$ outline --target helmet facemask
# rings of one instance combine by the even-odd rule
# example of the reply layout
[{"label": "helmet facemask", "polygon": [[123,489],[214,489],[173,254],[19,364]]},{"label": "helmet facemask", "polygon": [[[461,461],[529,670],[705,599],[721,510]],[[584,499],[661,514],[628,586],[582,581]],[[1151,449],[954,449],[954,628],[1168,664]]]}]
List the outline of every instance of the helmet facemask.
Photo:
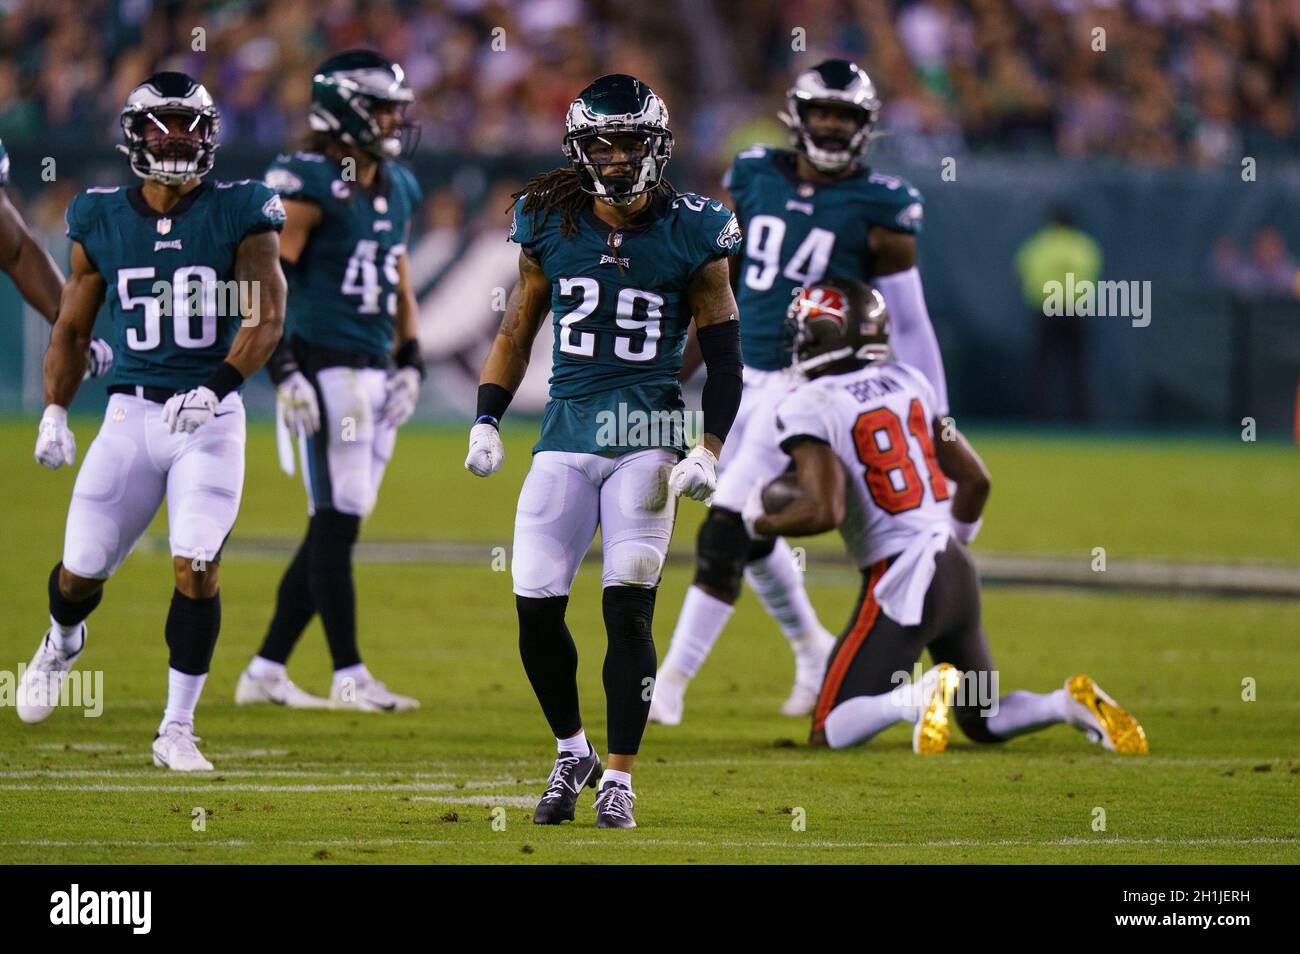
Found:
[{"label": "helmet facemask", "polygon": [[221,118],[205,89],[182,74],[156,74],[132,92],[120,117],[125,143],[117,146],[128,158],[132,169],[139,177],[171,187],[178,187],[207,174],[213,168]]},{"label": "helmet facemask", "polygon": [[672,140],[671,133],[639,127],[620,128],[611,126],[595,131],[582,131],[566,137],[564,150],[577,168],[584,191],[614,206],[626,206],[653,189],[660,180],[663,168],[671,153]]},{"label": "helmet facemask", "polygon": [[[401,67],[367,51],[352,51],[332,58],[320,67],[313,79],[312,102],[309,124],[313,130],[327,133],[381,160],[408,156],[414,152],[419,140],[420,127],[407,119],[406,113],[414,99],[414,92],[407,83]],[[393,122],[383,122],[380,115],[387,111],[393,114]]]},{"label": "helmet facemask", "polygon": [[[865,155],[875,134],[874,129],[881,104],[870,78],[857,65],[845,60],[827,60],[800,74],[787,93],[786,110],[778,116],[789,127],[792,145],[805,156],[818,171],[830,174],[841,172]],[[851,111],[856,121],[852,123],[852,131],[845,134],[831,133],[823,129],[814,131],[813,126],[822,124],[811,121],[810,112],[814,107]]]}]

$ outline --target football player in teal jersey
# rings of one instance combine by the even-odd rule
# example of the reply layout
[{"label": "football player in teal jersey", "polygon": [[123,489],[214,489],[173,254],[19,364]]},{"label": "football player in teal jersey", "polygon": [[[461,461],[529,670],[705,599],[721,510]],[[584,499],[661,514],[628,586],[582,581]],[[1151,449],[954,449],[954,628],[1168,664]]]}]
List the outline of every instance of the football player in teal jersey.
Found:
[{"label": "football player in teal jersey", "polygon": [[[521,246],[519,280],[483,369],[466,468],[484,478],[500,468],[505,451],[497,427],[528,367],[533,341],[548,311],[554,315],[553,373],[539,441],[518,501],[512,562],[522,662],[560,750],[533,821],[549,825],[572,819],[581,788],[601,783],[595,806],[597,828],[634,828],[631,773],[646,723],[656,661],[651,628],[656,591],[671,534],[678,494],[705,501],[715,488],[717,458],[739,406],[741,361],[738,317],[726,260],[739,249],[738,220],[720,201],[674,191],[662,175],[673,145],[665,104],[649,87],[629,75],[608,75],[595,80],[571,103],[563,149],[572,165],[538,175],[517,196],[510,238]],[[577,651],[564,619],[572,581],[599,525],[603,551],[603,614],[609,642],[603,668],[609,755],[605,772],[583,729],[576,681]],[[689,427],[677,378],[691,318],[708,372],[700,427]],[[687,454],[687,431],[700,435]]]},{"label": "football player in teal jersey", "polygon": [[66,415],[83,375],[91,329],[106,297],[117,357],[104,423],[77,475],[66,526],[63,557],[48,577],[50,625],[20,685],[19,716],[28,723],[50,716],[71,667],[86,647],[86,619],[101,601],[105,583],[128,556],[166,498],[175,587],[165,627],[169,656],[167,705],[153,745],[154,764],[181,772],[213,769],[196,747],[194,716],[220,628],[219,570],[221,549],[235,521],[243,487],[245,423],[240,387],[268,359],[282,335],[285,283],[279,262],[279,234],[285,215],[279,196],[259,182],[204,182],[215,159],[221,117],[205,88],[183,73],[160,71],[133,90],[121,115],[125,154],[142,187],[89,188],[75,196],[67,211],[72,273],[63,290],[45,366],[45,408],[35,449],[36,460],[50,468],[74,464],[75,444]]},{"label": "football player in teal jersey", "polygon": [[[25,300],[53,326],[64,278],[50,255],[35,239],[8,197],[10,157],[0,141],[0,269],[11,278]],[[86,377],[96,377],[106,374],[112,366],[113,352],[108,342],[100,338],[92,338],[89,347]]]},{"label": "football player in teal jersey", "polygon": [[[372,52],[357,49],[333,56],[318,68],[312,82],[311,140],[304,151],[278,157],[264,179],[282,197],[288,214],[280,247],[290,287],[285,339],[268,366],[277,389],[283,466],[293,473],[292,435],[297,435],[308,497],[307,534],[280,582],[275,610],[262,646],[237,683],[236,702],[353,709],[377,712],[416,709],[418,700],[393,693],[364,666],[358,648],[352,553],[362,520],[371,512],[400,427],[414,412],[424,372],[417,339],[417,303],[407,274],[407,243],[421,196],[411,171],[396,161],[415,129],[403,116],[414,95],[399,66]],[[314,697],[288,680],[286,661],[308,623],[319,613],[335,670],[329,699]]]},{"label": "football player in teal jersey", "polygon": [[782,334],[792,293],[830,273],[871,282],[884,297],[893,320],[893,346],[897,359],[915,366],[935,389],[940,415],[948,412],[942,361],[925,306],[916,260],[916,238],[922,219],[922,196],[906,181],[874,171],[863,163],[881,106],[872,81],[856,64],[833,58],[801,73],[788,93],[784,120],[790,130],[793,149],[748,148],[738,154],[724,181],[744,229],[744,250],[732,269],[743,321],[745,391],[712,506],[697,539],[698,566],[657,679],[650,719],[669,725],[681,722],[685,691],[731,616],[744,577],[789,640],[795,656],[795,684],[781,711],[788,716],[807,715],[815,704],[834,639],[819,622],[805,590],[798,561],[784,539],[749,540],[740,517],[749,491],[779,474],[788,465],[763,411],[790,387],[791,344]]}]

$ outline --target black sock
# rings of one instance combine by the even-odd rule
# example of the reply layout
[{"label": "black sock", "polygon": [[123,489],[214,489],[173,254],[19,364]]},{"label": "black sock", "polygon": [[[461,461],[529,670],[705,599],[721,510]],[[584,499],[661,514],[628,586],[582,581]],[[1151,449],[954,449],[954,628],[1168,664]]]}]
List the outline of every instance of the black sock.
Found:
[{"label": "black sock", "polygon": [[527,675],[555,737],[561,739],[575,735],[582,728],[576,678],[578,656],[576,647],[564,619],[569,596],[538,598],[515,596],[519,623],[519,645],[521,658]]},{"label": "black sock", "polygon": [[102,586],[91,596],[82,601],[73,601],[62,595],[59,589],[58,581],[62,566],[61,562],[56,564],[50,575],[48,584],[49,600],[49,611],[52,618],[62,626],[74,626],[84,621],[102,601],[103,591]]},{"label": "black sock", "polygon": [[308,583],[310,541],[313,533],[314,523],[309,523],[307,533],[279,584],[275,611],[263,643],[257,654],[265,659],[282,664],[286,664],[290,654],[315,612]]},{"label": "black sock", "polygon": [[361,660],[357,644],[356,602],[352,568],[352,550],[358,536],[361,517],[330,509],[318,511],[312,518],[313,528],[309,535],[308,584],[312,604],[321,618],[335,670],[359,664]]},{"label": "black sock", "polygon": [[608,639],[608,646],[603,669],[610,753],[620,755],[636,755],[647,722],[657,661],[652,632],[652,621],[657,589],[626,586],[610,586],[603,590],[603,610]]},{"label": "black sock", "polygon": [[210,598],[194,599],[174,590],[165,630],[169,651],[169,667],[183,673],[196,676],[208,673],[220,627],[221,610],[219,593]]}]

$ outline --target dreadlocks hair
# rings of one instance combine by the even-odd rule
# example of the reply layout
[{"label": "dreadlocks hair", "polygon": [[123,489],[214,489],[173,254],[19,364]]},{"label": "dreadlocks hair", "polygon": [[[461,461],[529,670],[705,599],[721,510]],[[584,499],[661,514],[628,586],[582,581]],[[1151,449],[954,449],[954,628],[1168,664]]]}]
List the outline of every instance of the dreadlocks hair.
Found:
[{"label": "dreadlocks hair", "polygon": [[[521,211],[531,215],[530,223],[535,229],[539,215],[543,222],[552,210],[560,215],[560,235],[566,239],[577,232],[579,223],[578,217],[591,201],[591,196],[582,189],[578,171],[571,167],[558,167],[549,171],[538,174],[529,179],[522,189],[512,194],[512,201],[527,196]],[[677,192],[666,178],[661,177],[648,194],[673,195]]]}]

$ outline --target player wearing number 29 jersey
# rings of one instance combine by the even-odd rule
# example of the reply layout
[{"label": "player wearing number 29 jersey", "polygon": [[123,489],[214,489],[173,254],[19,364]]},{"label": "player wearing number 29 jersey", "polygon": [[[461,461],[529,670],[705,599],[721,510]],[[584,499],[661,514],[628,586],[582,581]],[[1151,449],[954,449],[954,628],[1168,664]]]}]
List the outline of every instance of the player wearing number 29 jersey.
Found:
[{"label": "player wearing number 29 jersey", "polygon": [[[602,603],[609,648],[604,663],[610,758],[596,803],[598,827],[633,828],[631,772],[645,728],[656,655],[651,630],[656,591],[674,522],[678,493],[703,501],[714,490],[717,458],[739,405],[741,358],[738,320],[726,264],[742,238],[734,215],[719,201],[676,193],[661,175],[674,145],[665,104],[647,85],[626,74],[597,78],[569,105],[563,148],[572,165],[535,176],[517,196],[510,238],[521,246],[520,278],[481,374],[477,417],[465,467],[482,478],[500,468],[505,450],[497,426],[526,371],[532,344],[548,312],[554,316],[554,353],[551,392],[533,462],[519,497],[511,562],[523,664],[560,751],[533,821],[549,825],[572,819],[578,794],[601,775],[600,763],[583,730],[576,680],[577,650],[564,620],[570,586],[599,526],[604,554]],[[703,432],[685,460],[678,378],[687,331],[692,319],[709,374],[703,397]]]},{"label": "player wearing number 29 jersey", "polygon": [[[357,643],[356,604],[351,557],[362,519],[370,513],[395,446],[396,430],[414,413],[423,372],[416,335],[417,303],[406,272],[406,249],[421,194],[410,171],[395,161],[408,144],[404,113],[414,97],[400,66],[370,51],[354,50],[331,57],[317,69],[312,81],[311,141],[307,150],[277,157],[264,179],[284,199],[287,215],[282,246],[290,287],[285,341],[268,365],[278,396],[278,432],[283,469],[294,471],[293,439],[297,437],[308,498],[309,523],[306,535],[279,588],[276,609],[261,648],[238,683],[235,702],[394,711],[416,707],[416,700],[389,692],[363,665]],[[329,702],[298,689],[287,677],[286,661],[310,620],[319,613],[336,672]]]}]

